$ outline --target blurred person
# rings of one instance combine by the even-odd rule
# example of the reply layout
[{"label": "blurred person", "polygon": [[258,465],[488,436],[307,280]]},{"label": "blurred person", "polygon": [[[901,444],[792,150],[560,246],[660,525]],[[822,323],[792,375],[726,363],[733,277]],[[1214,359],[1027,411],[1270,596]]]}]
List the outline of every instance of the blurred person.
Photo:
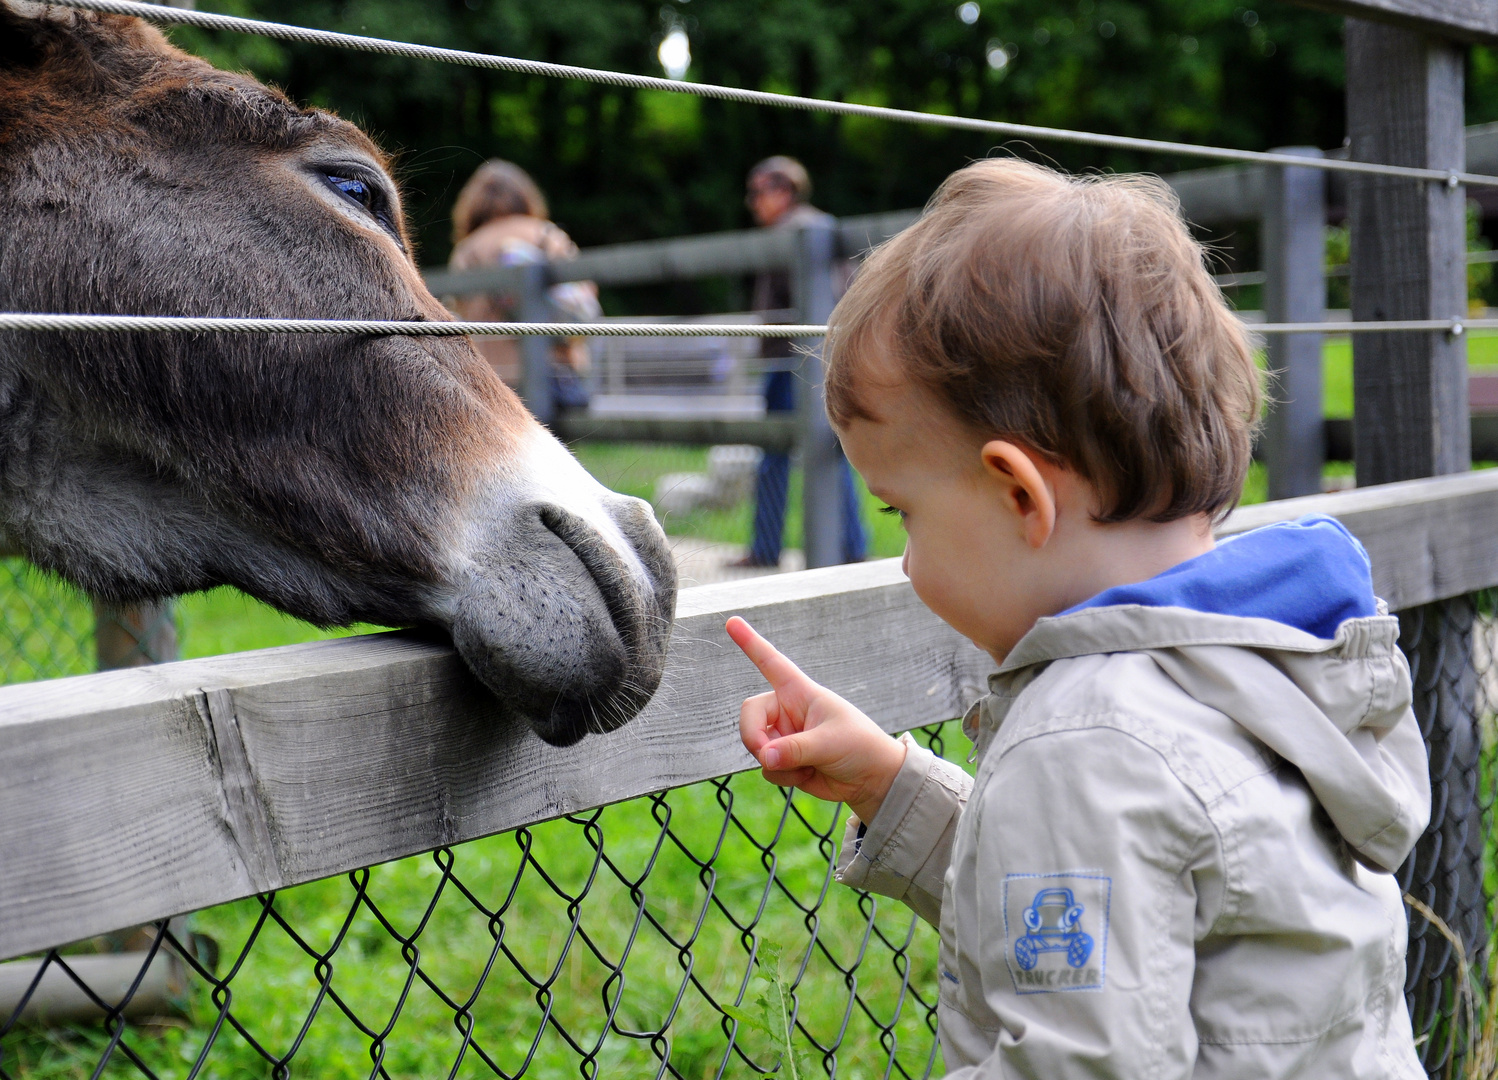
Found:
[{"label": "blurred person", "polygon": [[[792,157],[772,156],[752,167],[746,182],[746,203],[757,225],[764,228],[793,229],[831,219],[830,215],[810,205],[811,182],[805,167]],[[778,567],[782,548],[791,462],[788,453],[765,451],[756,477],[756,502],[752,541],[748,554],[733,565],[745,567]],[[765,396],[767,412],[791,412],[795,409],[796,377],[793,346],[789,339],[766,338],[762,340],[761,357],[766,361]],[[859,562],[866,557],[867,543],[859,512],[859,501],[850,468],[840,454],[844,521],[842,561]],[[791,275],[787,269],[759,273],[754,282],[753,309],[758,312],[781,312],[794,306]]]},{"label": "blurred person", "polygon": [[[527,172],[505,160],[489,159],[478,168],[462,189],[452,210],[454,248],[448,264],[454,272],[496,266],[518,266],[570,260],[578,255],[578,247],[562,229],[550,221],[546,199]],[[559,407],[580,408],[588,404],[587,376],[590,366],[589,344],[584,337],[553,339],[553,398]],[[594,282],[567,282],[552,286],[548,293],[560,321],[587,322],[602,317]],[[519,321],[520,296],[505,294],[473,294],[457,298],[455,313],[464,321]],[[508,384],[519,389],[523,381],[523,361],[518,337],[486,337],[473,339],[479,351]]]}]

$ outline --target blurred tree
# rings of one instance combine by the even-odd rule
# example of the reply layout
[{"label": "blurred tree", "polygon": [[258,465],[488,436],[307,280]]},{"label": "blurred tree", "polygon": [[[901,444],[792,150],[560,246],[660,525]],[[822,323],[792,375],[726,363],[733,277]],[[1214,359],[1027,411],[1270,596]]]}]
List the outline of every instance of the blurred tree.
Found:
[{"label": "blurred tree", "polygon": [[[198,0],[200,8],[306,25],[566,63],[660,75],[656,46],[669,31],[682,28],[691,40],[689,79],[1021,122],[1257,149],[1284,144],[1339,145],[1343,135],[1341,20],[1271,0],[1251,9],[1230,0],[947,0],[383,0]],[[179,29],[173,38],[222,66],[247,68],[302,100],[333,109],[362,124],[395,154],[424,263],[442,262],[449,248],[447,211],[463,179],[486,156],[505,156],[531,171],[550,198],[555,218],[583,245],[748,226],[743,176],[753,162],[774,152],[805,160],[817,184],[816,202],[837,215],[920,205],[948,172],[979,156],[1008,149],[1073,168],[1176,170],[1201,163],[1051,143],[1003,144],[981,135],[695,99]]]}]

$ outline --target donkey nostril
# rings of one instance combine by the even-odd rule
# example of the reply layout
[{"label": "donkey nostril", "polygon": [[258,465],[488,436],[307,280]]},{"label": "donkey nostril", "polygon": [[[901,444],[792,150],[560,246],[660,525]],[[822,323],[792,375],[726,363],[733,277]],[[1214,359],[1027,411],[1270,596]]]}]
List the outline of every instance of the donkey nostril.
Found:
[{"label": "donkey nostril", "polygon": [[639,644],[640,600],[635,583],[621,554],[595,529],[581,518],[558,506],[544,505],[539,510],[540,522],[573,553],[596,585],[613,625],[627,652],[633,652]]},{"label": "donkey nostril", "polygon": [[606,504],[609,513],[647,571],[658,598],[669,616],[674,607],[674,598],[677,585],[677,570],[663,532],[656,520],[650,504],[640,499],[619,496]]}]

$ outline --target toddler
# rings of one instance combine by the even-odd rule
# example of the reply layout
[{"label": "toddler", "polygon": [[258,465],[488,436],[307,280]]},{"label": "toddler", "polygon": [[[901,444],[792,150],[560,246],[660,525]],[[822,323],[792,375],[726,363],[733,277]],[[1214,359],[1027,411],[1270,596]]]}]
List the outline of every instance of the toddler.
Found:
[{"label": "toddler", "polygon": [[852,814],[836,872],[844,884],[899,899],[940,929],[939,1035],[951,1078],[1421,1078],[1403,995],[1406,918],[1393,874],[1428,822],[1427,764],[1394,620],[1373,594],[1367,553],[1334,519],[1314,516],[1214,543],[1212,527],[1236,502],[1249,461],[1260,387],[1246,331],[1224,304],[1166,186],[1145,178],[1071,177],[1015,160],[985,160],[949,177],[920,221],[871,255],[830,321],[826,406],[852,463],[906,526],[905,571],[921,601],[995,660],[989,691],[963,718],[978,768],[974,779],[903,737],[894,740],[848,702],[813,682],[737,617],[727,629],[773,687],[742,704],[741,737],[769,781],[849,804]]}]

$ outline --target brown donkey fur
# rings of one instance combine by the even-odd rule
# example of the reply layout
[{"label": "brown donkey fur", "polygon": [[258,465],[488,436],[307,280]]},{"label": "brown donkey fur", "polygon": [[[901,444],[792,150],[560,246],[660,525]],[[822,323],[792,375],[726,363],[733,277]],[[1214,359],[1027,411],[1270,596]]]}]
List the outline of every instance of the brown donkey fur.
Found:
[{"label": "brown donkey fur", "polygon": [[[92,593],[123,602],[230,583],[291,613],[327,625],[362,620],[437,625],[449,631],[466,661],[507,707],[556,743],[615,727],[635,714],[659,682],[674,601],[675,573],[648,506],[602,490],[526,411],[465,340],[336,336],[0,333],[0,536]],[[398,194],[379,149],[353,125],[178,51],[140,20],[0,1],[0,311],[438,320],[451,317],[427,291],[409,254]]]}]

